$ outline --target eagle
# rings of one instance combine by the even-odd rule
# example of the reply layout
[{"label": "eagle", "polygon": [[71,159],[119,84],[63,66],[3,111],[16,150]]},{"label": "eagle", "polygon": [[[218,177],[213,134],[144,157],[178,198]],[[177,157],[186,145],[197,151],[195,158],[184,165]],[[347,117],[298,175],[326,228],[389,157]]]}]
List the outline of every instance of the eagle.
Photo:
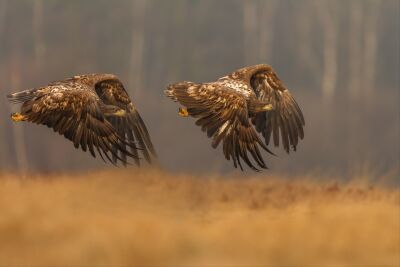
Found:
[{"label": "eagle", "polygon": [[275,147],[281,143],[288,154],[291,149],[296,150],[299,140],[304,138],[304,131],[305,121],[301,109],[289,91],[278,77],[275,71],[269,65],[260,64],[239,69],[221,78],[214,82],[196,83],[188,81],[180,82],[169,85],[165,91],[166,96],[184,106],[179,109],[179,115],[184,117],[189,116],[197,118],[196,122],[212,141],[212,147],[216,149],[221,142],[224,155],[227,160],[232,160],[235,168],[239,167],[243,171],[242,161],[255,171],[268,168],[260,151],[264,150],[270,154],[275,155],[267,146],[273,141]]},{"label": "eagle", "polygon": [[97,153],[104,161],[108,161],[115,165],[119,162],[126,166],[129,157],[139,166],[142,155],[149,164],[156,155],[149,133],[138,111],[133,104],[121,81],[113,74],[86,74],[72,77],[64,80],[51,82],[46,86],[27,90],[7,95],[8,100],[17,104],[22,103],[20,112],[11,114],[11,119],[15,122],[26,121],[47,126],[72,141],[75,147],[89,152],[95,158]]}]

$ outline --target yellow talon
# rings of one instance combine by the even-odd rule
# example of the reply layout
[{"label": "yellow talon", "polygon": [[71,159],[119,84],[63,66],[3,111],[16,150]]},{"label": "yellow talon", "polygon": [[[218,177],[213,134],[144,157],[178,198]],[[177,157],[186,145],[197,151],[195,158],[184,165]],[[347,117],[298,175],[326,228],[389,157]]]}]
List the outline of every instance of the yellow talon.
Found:
[{"label": "yellow talon", "polygon": [[123,117],[126,115],[126,111],[122,109],[121,109],[117,111],[113,114],[114,116]]},{"label": "yellow talon", "polygon": [[263,108],[263,110],[267,111],[272,110],[274,109],[272,104],[267,104],[269,105],[265,105]]},{"label": "yellow talon", "polygon": [[110,110],[105,110],[104,113],[105,116],[111,116],[120,117],[124,117],[128,114],[127,113],[124,109],[118,109],[115,107],[111,107]]},{"label": "yellow talon", "polygon": [[16,113],[12,113],[11,116],[12,121],[17,122],[23,121],[25,120],[25,116],[24,116],[21,114],[17,112]]},{"label": "yellow talon", "polygon": [[179,110],[178,114],[183,117],[185,117],[189,116],[189,114],[186,108],[179,108]]}]

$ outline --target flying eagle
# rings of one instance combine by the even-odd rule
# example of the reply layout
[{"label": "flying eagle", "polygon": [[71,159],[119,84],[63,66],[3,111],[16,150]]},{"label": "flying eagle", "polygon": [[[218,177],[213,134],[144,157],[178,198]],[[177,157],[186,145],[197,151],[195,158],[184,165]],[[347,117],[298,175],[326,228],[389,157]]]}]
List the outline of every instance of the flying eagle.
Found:
[{"label": "flying eagle", "polygon": [[[197,118],[196,124],[212,138],[212,147],[216,148],[222,141],[223,152],[227,161],[232,159],[235,167],[239,166],[243,171],[241,159],[252,169],[257,171],[261,168],[266,169],[267,167],[260,152],[260,148],[274,155],[267,147],[272,139],[275,146],[279,146],[281,140],[284,149],[288,154],[290,149],[296,150],[299,140],[304,138],[304,131],[305,121],[302,113],[297,103],[274,71],[269,65],[261,64],[239,69],[213,82],[206,83],[182,82],[169,85],[165,91],[166,95],[185,107],[178,110],[181,116],[191,116]],[[257,132],[262,134],[264,142],[260,137]]]},{"label": "flying eagle", "polygon": [[128,162],[127,157],[133,158],[136,164],[140,165],[141,154],[149,163],[156,154],[147,129],[139,113],[131,101],[121,81],[114,74],[89,74],[76,76],[65,80],[52,82],[46,86],[23,91],[8,95],[8,99],[14,103],[22,103],[21,112],[11,114],[12,121],[26,121],[46,125],[73,142],[75,147],[90,152],[92,156],[96,157],[95,149],[104,161],[106,159],[115,165],[120,160],[125,166]]}]

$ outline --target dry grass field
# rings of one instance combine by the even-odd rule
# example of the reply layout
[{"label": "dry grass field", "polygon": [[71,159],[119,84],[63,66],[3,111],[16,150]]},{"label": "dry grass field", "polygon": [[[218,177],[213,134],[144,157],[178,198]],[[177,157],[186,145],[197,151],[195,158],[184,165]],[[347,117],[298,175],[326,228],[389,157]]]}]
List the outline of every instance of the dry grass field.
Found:
[{"label": "dry grass field", "polygon": [[297,177],[293,179],[268,175],[250,178],[220,177],[193,177],[186,175],[174,175],[155,170],[129,170],[123,171],[109,171],[72,175],[33,176],[21,179],[14,175],[0,174],[0,266],[330,266],[400,266],[400,195],[399,190],[370,185],[360,182],[337,183],[334,179],[321,181],[312,177]]}]

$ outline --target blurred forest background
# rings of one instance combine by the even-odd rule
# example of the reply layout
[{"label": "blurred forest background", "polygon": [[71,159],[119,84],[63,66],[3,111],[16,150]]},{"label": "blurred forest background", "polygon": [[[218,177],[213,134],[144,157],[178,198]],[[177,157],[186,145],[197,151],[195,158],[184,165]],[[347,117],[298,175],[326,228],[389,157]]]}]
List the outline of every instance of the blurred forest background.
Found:
[{"label": "blurred forest background", "polygon": [[71,143],[45,127],[26,123],[12,124],[8,115],[19,108],[7,103],[5,95],[11,92],[44,85],[51,81],[85,73],[101,72],[114,73],[120,77],[146,122],[158,152],[160,165],[170,171],[190,171],[199,173],[234,172],[231,162],[225,161],[221,150],[211,149],[210,142],[190,118],[180,118],[177,114],[178,106],[164,96],[163,91],[169,83],[184,80],[200,82],[211,81],[245,65],[264,63],[272,65],[295,97],[302,108],[306,119],[305,140],[299,144],[298,151],[287,156],[281,148],[273,148],[279,157],[264,156],[273,172],[298,173],[319,172],[346,176],[359,172],[371,172],[381,175],[398,176],[400,147],[399,75],[400,71],[399,0],[300,0],[241,1],[237,0],[174,0],[94,1],[28,0],[22,1],[0,0],[0,170],[53,171],[86,170],[109,167],[99,159],[95,160],[87,153],[75,151]]}]

